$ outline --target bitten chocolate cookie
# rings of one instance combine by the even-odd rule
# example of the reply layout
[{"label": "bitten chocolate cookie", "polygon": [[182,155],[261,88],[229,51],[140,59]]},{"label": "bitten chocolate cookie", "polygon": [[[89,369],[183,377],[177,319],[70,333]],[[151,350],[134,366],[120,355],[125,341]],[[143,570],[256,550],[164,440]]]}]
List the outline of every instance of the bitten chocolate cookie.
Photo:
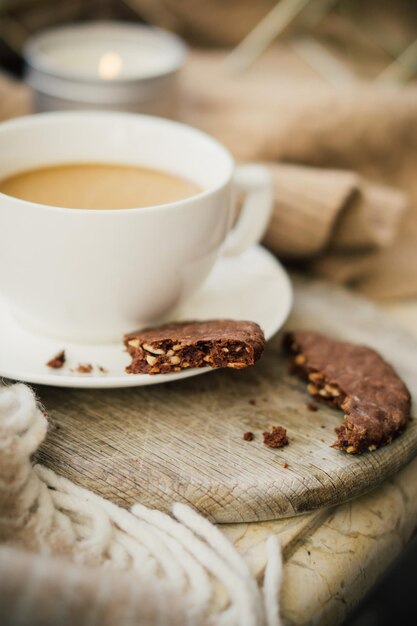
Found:
[{"label": "bitten chocolate cookie", "polygon": [[290,366],[290,372],[309,382],[306,390],[317,400],[323,400],[344,411],[345,415],[343,423],[335,429],[338,438],[333,447],[352,453],[360,453],[368,450],[372,451],[381,446],[391,442],[406,426],[410,416],[411,401],[409,391],[392,367],[375,351],[368,347],[335,340],[313,332],[296,332],[286,334],[284,338],[284,347],[295,355]]},{"label": "bitten chocolate cookie", "polygon": [[245,321],[223,320],[213,320],[209,321],[188,321],[172,323],[127,334],[123,340],[133,362],[125,370],[130,373],[162,374],[179,371],[186,368],[210,367],[215,368],[226,367],[240,369],[252,365],[260,358],[265,346],[265,340],[262,330],[256,323]]}]

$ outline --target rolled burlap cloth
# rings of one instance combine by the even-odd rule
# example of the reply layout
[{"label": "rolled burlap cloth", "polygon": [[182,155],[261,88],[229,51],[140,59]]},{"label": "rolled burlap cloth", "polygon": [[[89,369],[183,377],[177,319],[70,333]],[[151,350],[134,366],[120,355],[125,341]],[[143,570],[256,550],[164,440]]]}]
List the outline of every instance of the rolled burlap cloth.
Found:
[{"label": "rolled burlap cloth", "polygon": [[[406,207],[406,198],[403,193],[385,186],[372,184],[352,172],[281,164],[268,165],[273,178],[275,201],[271,222],[265,238],[266,245],[284,259],[300,259],[304,260],[315,257],[326,251],[348,253],[366,253],[373,249],[387,246],[393,243]],[[344,279],[349,278],[349,273]]]},{"label": "rolled burlap cloth", "polygon": [[228,146],[238,161],[255,161],[269,164],[275,185],[275,209],[265,243],[282,258],[306,261],[312,271],[335,281],[353,284],[367,295],[382,299],[417,295],[417,178],[415,174],[415,156],[417,152],[417,89],[413,86],[401,89],[384,88],[358,81],[337,89],[327,84],[287,46],[277,45],[260,58],[249,70],[241,74],[231,73],[225,62],[226,53],[193,51],[182,76],[181,119],[211,133]]}]

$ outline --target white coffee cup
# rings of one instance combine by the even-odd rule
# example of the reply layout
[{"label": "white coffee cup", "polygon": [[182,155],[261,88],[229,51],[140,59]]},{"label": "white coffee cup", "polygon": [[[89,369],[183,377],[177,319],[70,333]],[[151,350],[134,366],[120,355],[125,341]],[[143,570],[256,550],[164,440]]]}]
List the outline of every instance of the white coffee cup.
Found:
[{"label": "white coffee cup", "polygon": [[[261,166],[251,165],[236,167],[230,153],[213,138],[188,126],[158,118],[126,113],[89,111],[50,113],[19,118],[0,124],[0,178],[25,170],[43,166],[74,162],[99,162],[135,165],[164,170],[196,182],[204,191],[183,200],[146,208],[111,210],[66,209],[29,202],[0,193],[0,289],[9,302],[15,315],[23,324],[36,332],[74,341],[91,342],[119,341],[123,333],[160,321],[202,284],[220,254],[239,254],[261,239],[268,222],[272,204],[272,185],[267,171]],[[237,223],[231,230],[235,216],[233,192],[236,188],[246,193],[246,199]]]}]

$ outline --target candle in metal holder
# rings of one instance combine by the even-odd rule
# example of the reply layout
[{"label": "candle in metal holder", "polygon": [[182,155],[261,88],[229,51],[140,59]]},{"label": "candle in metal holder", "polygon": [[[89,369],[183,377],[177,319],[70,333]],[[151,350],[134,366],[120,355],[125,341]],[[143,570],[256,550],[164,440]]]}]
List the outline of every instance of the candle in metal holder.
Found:
[{"label": "candle in metal holder", "polygon": [[55,28],[37,34],[28,41],[24,51],[26,66],[26,79],[33,91],[34,110],[38,112],[67,109],[111,109],[145,113],[170,117],[175,113],[177,75],[185,60],[186,50],[182,41],[176,36],[160,29],[123,22],[92,22]]}]

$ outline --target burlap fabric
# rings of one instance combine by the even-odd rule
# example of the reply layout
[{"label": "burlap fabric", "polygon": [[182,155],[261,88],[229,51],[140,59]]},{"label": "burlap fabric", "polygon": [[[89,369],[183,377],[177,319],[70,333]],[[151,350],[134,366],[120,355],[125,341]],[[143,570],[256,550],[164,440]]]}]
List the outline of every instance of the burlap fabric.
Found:
[{"label": "burlap fabric", "polygon": [[182,119],[208,131],[225,143],[239,161],[259,161],[269,163],[275,183],[275,210],[266,242],[281,258],[302,260],[310,270],[333,280],[353,284],[365,294],[382,299],[417,295],[417,179],[415,175],[415,155],[417,151],[417,90],[411,86],[403,89],[383,88],[361,83],[344,89],[336,89],[324,83],[286,46],[275,46],[243,74],[232,74],[224,61],[226,54],[219,51],[193,52],[182,77]]}]

